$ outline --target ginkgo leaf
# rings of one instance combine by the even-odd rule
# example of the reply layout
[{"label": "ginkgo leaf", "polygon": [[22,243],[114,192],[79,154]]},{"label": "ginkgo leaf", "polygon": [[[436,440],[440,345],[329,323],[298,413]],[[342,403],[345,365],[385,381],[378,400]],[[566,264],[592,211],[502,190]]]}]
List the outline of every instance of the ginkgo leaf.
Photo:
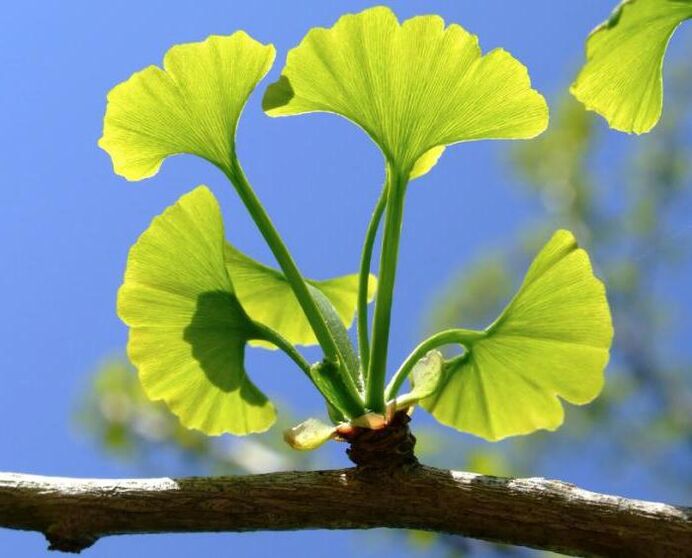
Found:
[{"label": "ginkgo leaf", "polygon": [[294,449],[303,451],[314,450],[335,437],[352,435],[356,428],[375,430],[380,430],[388,426],[384,415],[370,412],[346,422],[342,422],[335,426],[326,424],[318,419],[310,418],[299,424],[283,432],[284,441]]},{"label": "ginkgo leaf", "polygon": [[410,172],[409,175],[411,181],[424,175],[432,169],[444,152],[446,146],[437,146],[429,150],[417,159]]},{"label": "ginkgo leaf", "polygon": [[[281,272],[260,263],[242,253],[227,243],[225,250],[226,266],[232,281],[236,295],[244,309],[253,320],[267,326],[295,345],[317,345],[317,339],[289,283]],[[320,281],[308,280],[308,283],[320,290],[332,304],[343,324],[348,329],[352,324],[357,306],[358,284],[358,274],[353,274]],[[375,294],[377,279],[370,274],[368,286],[368,301],[372,300]],[[272,349],[276,348],[273,344],[263,341],[251,341],[251,344]]]},{"label": "ginkgo leaf", "polygon": [[663,88],[662,71],[665,52],[672,34],[681,22],[692,17],[692,0],[625,0],[615,10],[609,19],[592,31],[586,43],[586,61],[571,89],[572,94],[588,108],[602,115],[612,128],[625,132],[641,134],[650,130],[659,120],[662,109]]},{"label": "ginkgo leaf", "polygon": [[246,342],[262,335],[236,299],[224,262],[224,231],[220,208],[212,193],[201,185],[155,218],[130,251],[124,281],[118,295],[118,315],[130,327],[128,354],[138,371],[143,388],[150,399],[164,401],[184,426],[200,430],[211,435],[230,433],[240,435],[267,430],[276,420],[275,408],[249,379],[244,368],[244,354]]},{"label": "ginkgo leaf", "polygon": [[474,341],[467,343],[465,355],[457,365],[448,365],[440,389],[431,397],[420,403],[442,423],[493,441],[509,436],[529,433],[539,429],[556,430],[563,422],[563,409],[559,397],[573,404],[586,404],[598,395],[603,385],[603,371],[607,363],[613,333],[610,314],[603,284],[593,274],[587,253],[578,247],[573,235],[562,229],[556,233],[534,260],[519,291],[498,320]]},{"label": "ginkgo leaf", "polygon": [[150,66],[134,74],[126,81],[113,88],[109,93],[103,133],[98,145],[111,155],[115,172],[129,180],[140,180],[156,174],[165,158],[172,155],[186,153],[198,155],[223,168],[228,168],[235,149],[235,132],[240,115],[250,94],[272,65],[275,54],[274,46],[259,43],[241,30],[229,36],[212,36],[201,42],[173,46],[165,55],[163,67]]},{"label": "ginkgo leaf", "polygon": [[548,109],[543,97],[532,89],[526,68],[503,49],[496,49],[482,56],[476,37],[454,23],[446,28],[440,16],[419,16],[400,23],[387,7],[375,7],[359,13],[342,16],[331,29],[317,28],[310,30],[300,44],[290,51],[280,79],[267,89],[263,101],[264,110],[272,117],[317,112],[336,113],[354,122],[367,132],[398,171],[412,178],[425,174],[435,163],[445,145],[482,139],[531,138],[547,127]]},{"label": "ginkgo leaf", "polygon": [[444,360],[442,354],[438,351],[434,350],[429,352],[426,356],[417,362],[411,371],[410,377],[412,388],[410,392],[399,396],[394,400],[394,405],[395,411],[409,407],[430,396],[437,390],[443,377]]},{"label": "ginkgo leaf", "polygon": [[296,426],[284,431],[283,436],[286,443],[294,449],[304,451],[314,450],[322,445],[335,436],[337,430],[335,426],[328,425],[315,418],[310,418]]}]

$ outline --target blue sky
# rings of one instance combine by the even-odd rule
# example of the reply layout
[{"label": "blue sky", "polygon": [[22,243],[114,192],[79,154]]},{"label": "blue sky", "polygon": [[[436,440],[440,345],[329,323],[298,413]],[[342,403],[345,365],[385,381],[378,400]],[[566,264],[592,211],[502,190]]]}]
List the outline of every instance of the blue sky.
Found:
[{"label": "blue sky", "polygon": [[[277,63],[260,89],[278,75],[287,49],[295,45],[311,26],[329,26],[345,11],[359,11],[373,3],[312,1],[198,2],[110,2],[29,1],[6,3],[0,13],[0,65],[3,75],[0,90],[0,205],[4,210],[0,220],[3,303],[0,406],[0,470],[71,476],[124,476],[135,472],[106,458],[74,430],[71,418],[75,400],[87,384],[90,373],[105,356],[122,351],[127,332],[115,315],[114,304],[129,247],[155,214],[200,183],[210,184],[223,205],[229,239],[246,251],[271,263],[269,253],[229,186],[215,169],[189,156],[168,161],[157,178],[132,184],[114,175],[108,157],[97,146],[108,89],[148,64],[158,64],[170,45],[243,29],[259,40],[276,44]],[[241,159],[254,186],[306,275],[319,278],[356,271],[362,237],[382,179],[381,155],[364,134],[350,123],[329,115],[271,120],[261,112],[259,94],[252,97],[240,124],[238,140]],[[488,246],[502,246],[541,211],[541,205],[520,192],[505,166],[507,142],[481,142],[451,147],[431,174],[412,184],[407,202],[390,359],[400,361],[415,343],[425,305],[455,269]],[[401,19],[423,13],[437,13],[479,35],[483,50],[503,46],[528,66],[535,87],[552,100],[567,86],[581,58],[586,33],[609,14],[611,2],[578,0],[389,2]],[[136,555],[173,557],[220,552],[257,556],[282,555],[319,556],[379,556],[394,543],[400,556],[417,554],[393,540],[339,533],[311,533],[126,537],[102,540],[88,553],[89,557]],[[258,384],[309,414],[321,408],[317,395],[276,355],[252,355]],[[0,556],[43,556],[45,545],[40,535],[0,531]],[[620,137],[612,141],[621,145],[634,140]]]}]

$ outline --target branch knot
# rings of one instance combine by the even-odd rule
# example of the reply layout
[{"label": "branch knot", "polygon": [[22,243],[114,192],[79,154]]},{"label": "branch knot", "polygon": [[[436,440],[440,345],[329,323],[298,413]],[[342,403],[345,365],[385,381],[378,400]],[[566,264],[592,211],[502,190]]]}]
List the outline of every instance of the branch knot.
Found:
[{"label": "branch knot", "polygon": [[395,414],[387,426],[381,430],[359,429],[349,440],[350,446],[347,450],[347,454],[351,461],[356,464],[359,470],[405,469],[418,466],[419,462],[415,456],[414,451],[416,440],[409,428],[410,417],[404,410]]}]

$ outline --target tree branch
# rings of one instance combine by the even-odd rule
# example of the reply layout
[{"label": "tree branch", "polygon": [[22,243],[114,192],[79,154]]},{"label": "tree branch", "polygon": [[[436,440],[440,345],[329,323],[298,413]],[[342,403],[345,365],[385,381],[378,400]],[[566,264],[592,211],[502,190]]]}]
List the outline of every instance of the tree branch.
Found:
[{"label": "tree branch", "polygon": [[117,480],[76,479],[0,473],[0,527],[43,532],[54,550],[78,552],[104,536],[121,534],[319,529],[365,529],[379,527],[421,529],[562,552],[580,556],[675,557],[692,556],[692,508],[633,500],[586,491],[567,483],[539,478],[507,479],[415,465],[396,469],[373,470],[358,468],[327,471],[275,473],[237,477]]}]

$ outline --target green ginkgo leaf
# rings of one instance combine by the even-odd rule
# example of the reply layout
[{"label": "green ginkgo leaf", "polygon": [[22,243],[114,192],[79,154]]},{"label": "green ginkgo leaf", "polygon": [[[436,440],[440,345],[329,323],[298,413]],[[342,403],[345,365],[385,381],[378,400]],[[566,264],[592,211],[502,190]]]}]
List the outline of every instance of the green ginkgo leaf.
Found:
[{"label": "green ginkgo leaf", "polygon": [[563,422],[563,409],[559,397],[573,404],[586,404],[597,396],[603,385],[603,372],[608,360],[613,331],[604,285],[593,274],[587,253],[578,247],[573,235],[562,229],[556,233],[534,260],[519,291],[500,317],[481,336],[467,344],[465,356],[457,364],[448,365],[440,390],[421,404],[442,423],[493,441],[509,436],[529,433],[539,429],[556,430]]},{"label": "green ginkgo leaf", "polygon": [[438,351],[434,350],[429,352],[426,356],[417,362],[411,371],[410,378],[412,388],[410,392],[399,396],[393,401],[394,406],[396,410],[407,408],[434,394],[438,388],[443,377],[444,361],[442,354]]},{"label": "green ginkgo leaf", "polygon": [[229,36],[212,36],[201,42],[173,46],[165,55],[163,67],[150,66],[134,74],[126,81],[113,88],[109,93],[102,137],[98,144],[111,155],[115,172],[129,180],[140,180],[156,174],[165,158],[172,155],[186,153],[198,155],[227,170],[235,153],[235,132],[240,115],[250,94],[272,65],[275,54],[274,46],[259,43],[240,30]]},{"label": "green ginkgo leaf", "polygon": [[155,218],[130,251],[124,281],[118,295],[118,314],[130,328],[128,355],[138,371],[143,388],[150,399],[164,401],[184,426],[200,430],[211,435],[226,433],[240,435],[267,430],[276,420],[275,408],[248,378],[244,366],[245,345],[248,341],[263,336],[236,299],[224,262],[224,230],[220,209],[213,193],[201,185]]},{"label": "green ginkgo leaf", "polygon": [[[226,267],[232,281],[235,293],[244,309],[251,318],[277,332],[293,345],[315,345],[318,341],[297,299],[291,286],[280,271],[264,265],[242,253],[228,243],[225,251]],[[358,274],[351,274],[322,281],[308,280],[307,282],[321,291],[331,303],[345,327],[349,328],[353,322],[357,305],[358,287]],[[374,275],[370,275],[368,285],[368,301],[372,300],[375,294],[377,281]],[[251,345],[274,349],[276,345],[260,340],[250,341]]]},{"label": "green ginkgo leaf", "polygon": [[572,94],[588,108],[602,115],[612,128],[629,133],[645,133],[655,126],[660,117],[662,109],[663,87],[662,74],[664,55],[671,36],[681,22],[692,17],[692,0],[625,0],[615,10],[609,19],[592,31],[586,43],[586,61],[571,89]]},{"label": "green ginkgo leaf", "polygon": [[302,451],[307,451],[316,449],[331,439],[336,435],[337,427],[326,424],[315,418],[310,418],[296,426],[286,430],[283,434],[284,441],[294,449]]},{"label": "green ginkgo leaf", "polygon": [[297,47],[290,51],[280,79],[268,88],[263,100],[263,108],[271,117],[317,112],[332,112],[348,118],[367,132],[398,171],[412,178],[426,174],[435,163],[445,145],[480,139],[530,138],[542,132],[548,124],[548,109],[542,96],[532,89],[526,68],[503,49],[496,49],[482,56],[476,37],[457,25],[446,26],[439,16],[414,17],[400,24],[391,10],[385,7],[375,7],[359,13],[342,16],[333,27],[312,29]]}]

